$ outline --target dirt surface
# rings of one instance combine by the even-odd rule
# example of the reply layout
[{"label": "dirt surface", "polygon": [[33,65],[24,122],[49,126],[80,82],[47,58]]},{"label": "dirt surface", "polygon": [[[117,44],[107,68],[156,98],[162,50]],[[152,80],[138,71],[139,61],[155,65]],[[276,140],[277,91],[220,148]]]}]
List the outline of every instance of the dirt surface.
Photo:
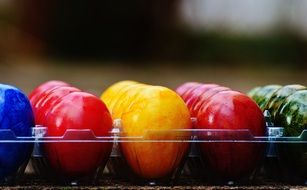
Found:
[{"label": "dirt surface", "polygon": [[110,176],[106,176],[97,183],[99,184],[92,186],[93,185],[87,186],[72,186],[60,185],[53,183],[47,182],[49,181],[38,176],[31,175],[27,175],[22,179],[18,182],[18,186],[2,186],[1,189],[47,189],[85,189],[83,190],[91,189],[95,190],[96,189],[180,189],[178,190],[187,189],[206,189],[210,190],[221,189],[236,189],[234,190],[243,189],[257,189],[261,190],[270,189],[307,189],[307,186],[292,186],[284,184],[274,183],[270,183],[258,185],[252,185],[234,186],[236,185],[228,186],[213,186],[209,184],[205,184],[204,182],[190,179],[186,178],[182,178],[178,181],[176,185],[158,186],[135,185],[131,183],[116,179]]},{"label": "dirt surface", "polygon": [[210,190],[227,189],[236,190],[245,189],[256,190],[285,189],[285,190],[290,189],[306,189],[306,187],[294,186],[255,186],[243,187],[245,186],[239,187],[218,186],[177,186],[169,187],[159,186],[155,187],[139,186],[122,186],[119,185],[115,186],[108,186],[88,187],[65,187],[67,186],[60,187],[40,186],[29,186],[25,187],[21,186],[13,187],[2,187],[2,189],[14,189],[18,190],[25,189],[37,189],[48,190],[75,189],[88,190],[109,189],[144,189],[148,190],[153,189],[160,189],[165,190],[172,189],[176,190],[191,189],[203,189]]}]

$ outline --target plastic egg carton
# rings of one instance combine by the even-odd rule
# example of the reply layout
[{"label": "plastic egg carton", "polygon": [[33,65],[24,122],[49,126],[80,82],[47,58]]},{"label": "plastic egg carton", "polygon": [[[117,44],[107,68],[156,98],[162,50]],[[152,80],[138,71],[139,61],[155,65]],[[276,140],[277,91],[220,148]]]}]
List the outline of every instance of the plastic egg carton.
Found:
[{"label": "plastic egg carton", "polygon": [[[197,178],[205,184],[218,184],[222,185],[243,184],[252,184],[257,183],[257,178],[262,177],[266,180],[285,183],[304,184],[307,177],[307,156],[307,130],[304,130],[300,136],[294,137],[283,137],[283,127],[274,127],[270,120],[270,116],[266,113],[267,136],[253,136],[249,130],[198,130],[194,129],[188,130],[147,130],[144,135],[133,137],[125,137],[121,129],[121,124],[120,120],[114,120],[114,129],[110,132],[110,136],[104,137],[95,136],[91,130],[67,130],[63,136],[59,137],[50,137],[46,136],[47,129],[42,126],[37,126],[33,128],[32,137],[16,137],[10,130],[0,130],[0,145],[8,144],[13,146],[19,143],[26,143],[34,146],[31,160],[28,165],[28,169],[38,176],[43,176],[55,184],[84,185],[82,184],[99,185],[99,180],[103,180],[105,175],[112,175],[122,180],[129,181],[133,184],[156,185],[172,185],[177,183],[181,176],[187,176],[191,179]],[[44,154],[43,147],[43,143],[113,143],[113,148],[107,166],[103,164],[99,167],[90,175],[83,177],[72,179],[68,179],[54,172]],[[190,147],[188,152],[184,155],[181,162],[169,174],[157,179],[144,178],[135,173],[129,166],[120,149],[120,143],[189,143]],[[235,156],[240,147],[260,147],[261,151],[260,158],[248,174],[234,177],[225,176],[221,176],[219,172],[216,172],[214,167],[210,166],[208,158],[204,158],[201,151],[201,145],[211,151],[218,149],[225,146],[232,148],[233,152],[224,153],[224,160],[229,156]],[[13,173],[2,178],[3,183],[18,184],[18,179],[23,176],[27,161],[20,165],[18,170]],[[167,138],[167,134],[172,134],[171,138]],[[0,164],[0,173],[2,169]]]}]

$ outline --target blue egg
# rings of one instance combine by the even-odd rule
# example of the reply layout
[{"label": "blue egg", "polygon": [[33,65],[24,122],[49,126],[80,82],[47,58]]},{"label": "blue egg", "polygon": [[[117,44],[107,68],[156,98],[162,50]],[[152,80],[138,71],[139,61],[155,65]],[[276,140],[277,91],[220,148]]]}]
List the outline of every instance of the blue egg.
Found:
[{"label": "blue egg", "polygon": [[[31,130],[34,125],[34,118],[32,110],[31,105],[27,97],[22,91],[15,87],[8,85],[0,84],[0,134],[0,139],[5,139],[9,138],[8,133],[1,131],[1,130],[5,129],[9,129],[18,137],[24,137],[31,136]],[[0,141],[0,180],[4,180],[8,176],[15,174],[21,165],[26,162],[30,158],[33,146],[33,143],[4,143]]]}]

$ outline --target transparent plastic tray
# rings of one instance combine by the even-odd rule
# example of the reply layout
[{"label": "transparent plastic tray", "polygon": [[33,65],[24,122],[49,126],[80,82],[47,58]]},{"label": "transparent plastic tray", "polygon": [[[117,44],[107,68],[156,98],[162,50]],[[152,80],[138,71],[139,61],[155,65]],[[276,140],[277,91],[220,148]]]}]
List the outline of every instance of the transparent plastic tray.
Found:
[{"label": "transparent plastic tray", "polygon": [[[300,155],[304,156],[307,151],[307,130],[302,131],[301,135],[294,137],[283,137],[283,127],[275,127],[270,121],[269,113],[265,112],[267,132],[267,136],[254,136],[250,131],[245,129],[231,130],[218,129],[212,130],[205,129],[175,130],[150,130],[144,131],[144,135],[128,137],[121,131],[121,120],[114,120],[114,127],[109,136],[97,136],[89,129],[84,129],[80,130],[74,129],[68,129],[63,136],[55,137],[46,136],[48,128],[41,126],[32,127],[32,137],[22,137],[16,136],[13,132],[8,129],[4,129],[0,130],[0,145],[10,143],[28,143],[34,145],[31,161],[28,166],[33,173],[40,175],[51,175],[50,168],[42,150],[43,143],[113,143],[113,149],[106,169],[102,165],[92,176],[88,176],[89,179],[85,179],[86,183],[95,184],[103,175],[103,171],[108,171],[109,173],[125,180],[130,180],[134,183],[143,183],[153,185],[163,183],[176,183],[176,180],[182,175],[189,175],[193,177],[203,176],[206,183],[217,182],[217,183],[230,184],[236,183],[242,179],[236,179],[226,178],[222,180],[208,179],[208,172],[211,176],[211,169],[207,167],[206,161],[202,157],[199,147],[203,145],[229,146],[236,146],[242,144],[256,145],[262,146],[267,151],[263,153],[263,158],[250,174],[250,176],[244,176],[249,180],[261,166],[266,165],[272,166],[272,164],[267,164],[267,159],[274,159],[273,164],[276,164],[283,172],[272,172],[282,176],[277,178],[281,180],[299,183],[304,183],[307,178],[305,174],[307,170],[307,159],[300,158]],[[164,179],[150,179],[144,180],[133,174],[119,148],[119,143],[189,143],[190,147],[189,151],[176,169]],[[290,148],[296,148],[298,145],[299,149],[294,156],[284,153]],[[67,182],[72,185],[76,185],[81,184],[82,180],[71,180]],[[20,167],[18,175],[24,172],[25,164]],[[265,172],[270,173],[270,168],[265,168]],[[295,176],[295,180],[291,179],[287,176]],[[195,123],[195,118],[192,118],[192,122]]]}]

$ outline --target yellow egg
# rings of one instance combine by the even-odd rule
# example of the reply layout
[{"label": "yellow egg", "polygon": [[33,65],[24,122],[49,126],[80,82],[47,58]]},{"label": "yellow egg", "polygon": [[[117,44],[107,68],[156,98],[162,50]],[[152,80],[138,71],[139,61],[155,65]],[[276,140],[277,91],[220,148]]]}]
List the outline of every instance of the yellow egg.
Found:
[{"label": "yellow egg", "polygon": [[[159,179],[170,175],[178,167],[188,150],[189,143],[183,142],[167,142],[164,140],[185,140],[188,136],[182,136],[178,135],[178,130],[190,129],[192,127],[190,117],[189,111],[182,99],[173,91],[165,87],[140,84],[127,84],[131,85],[116,95],[116,91],[123,87],[116,86],[123,83],[118,83],[112,86],[108,90],[114,94],[116,101],[112,101],[113,117],[120,118],[122,123],[121,130],[121,138],[141,137],[150,142],[121,142],[120,146],[124,156],[131,169],[142,178],[151,179]],[[106,92],[101,96],[104,101],[104,97],[110,97]]]},{"label": "yellow egg", "polygon": [[126,80],[128,81],[121,81],[114,84],[105,90],[102,94],[100,98],[104,101],[110,112],[111,112],[112,108],[111,105],[114,106],[112,105],[113,99],[119,98],[118,97],[120,92],[122,88],[124,88],[133,84],[137,84],[138,83],[134,81],[130,81]]},{"label": "yellow egg", "polygon": [[130,104],[135,98],[139,93],[142,90],[147,87],[147,85],[141,84],[135,84],[137,85],[132,85],[123,93],[121,95],[118,101],[114,106],[113,108],[114,116],[113,114],[114,119],[119,118],[121,118],[121,116],[124,111],[127,107],[127,104]]}]

